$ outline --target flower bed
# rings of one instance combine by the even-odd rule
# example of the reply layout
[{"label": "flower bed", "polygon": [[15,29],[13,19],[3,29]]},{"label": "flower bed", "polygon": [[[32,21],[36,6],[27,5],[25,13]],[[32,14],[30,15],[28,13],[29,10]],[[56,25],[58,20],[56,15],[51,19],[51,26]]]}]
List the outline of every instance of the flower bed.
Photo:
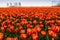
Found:
[{"label": "flower bed", "polygon": [[0,40],[60,40],[60,8],[54,8],[50,7],[52,8],[0,8]]}]

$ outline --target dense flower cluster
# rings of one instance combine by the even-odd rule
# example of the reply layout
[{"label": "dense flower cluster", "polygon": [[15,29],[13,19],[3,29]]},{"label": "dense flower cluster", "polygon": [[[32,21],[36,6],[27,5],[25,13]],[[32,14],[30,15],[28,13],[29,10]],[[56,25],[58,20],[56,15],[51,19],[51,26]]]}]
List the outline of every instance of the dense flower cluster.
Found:
[{"label": "dense flower cluster", "polygon": [[0,40],[52,40],[52,39],[56,40],[60,40],[60,13],[59,8],[0,8]]}]

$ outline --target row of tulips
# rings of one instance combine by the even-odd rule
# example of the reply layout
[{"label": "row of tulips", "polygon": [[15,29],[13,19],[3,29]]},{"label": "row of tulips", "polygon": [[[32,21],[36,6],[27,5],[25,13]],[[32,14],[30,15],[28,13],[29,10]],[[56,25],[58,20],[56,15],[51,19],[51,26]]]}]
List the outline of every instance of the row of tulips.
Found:
[{"label": "row of tulips", "polygon": [[38,8],[40,9],[36,8],[5,8],[7,9],[2,8],[1,10],[0,8],[0,40],[60,40],[60,14],[59,10],[55,9],[53,10],[55,11],[51,11],[54,9],[50,10],[47,10],[47,7],[45,10],[44,8],[42,9]]}]

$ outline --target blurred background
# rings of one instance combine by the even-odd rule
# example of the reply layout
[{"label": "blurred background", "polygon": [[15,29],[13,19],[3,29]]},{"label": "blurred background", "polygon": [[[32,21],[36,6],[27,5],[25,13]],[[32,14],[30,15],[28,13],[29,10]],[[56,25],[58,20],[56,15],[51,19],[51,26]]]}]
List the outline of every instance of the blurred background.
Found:
[{"label": "blurred background", "polygon": [[0,0],[0,7],[23,7],[28,6],[26,7],[35,6],[42,6],[44,7],[49,6],[47,7],[54,6],[60,6],[60,0]]}]

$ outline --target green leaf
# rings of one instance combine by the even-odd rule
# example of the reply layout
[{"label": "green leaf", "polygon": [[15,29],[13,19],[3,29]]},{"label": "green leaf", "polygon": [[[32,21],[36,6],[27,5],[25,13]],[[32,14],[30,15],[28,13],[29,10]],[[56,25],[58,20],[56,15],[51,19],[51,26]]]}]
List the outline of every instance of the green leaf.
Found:
[{"label": "green leaf", "polygon": [[31,37],[27,37],[26,40],[32,40],[32,38]]},{"label": "green leaf", "polygon": [[58,34],[58,40],[60,40],[60,31]]},{"label": "green leaf", "polygon": [[48,33],[46,36],[46,40],[49,40]]},{"label": "green leaf", "polygon": [[38,39],[41,40],[46,40],[44,36],[42,36],[39,32],[38,35]]}]

